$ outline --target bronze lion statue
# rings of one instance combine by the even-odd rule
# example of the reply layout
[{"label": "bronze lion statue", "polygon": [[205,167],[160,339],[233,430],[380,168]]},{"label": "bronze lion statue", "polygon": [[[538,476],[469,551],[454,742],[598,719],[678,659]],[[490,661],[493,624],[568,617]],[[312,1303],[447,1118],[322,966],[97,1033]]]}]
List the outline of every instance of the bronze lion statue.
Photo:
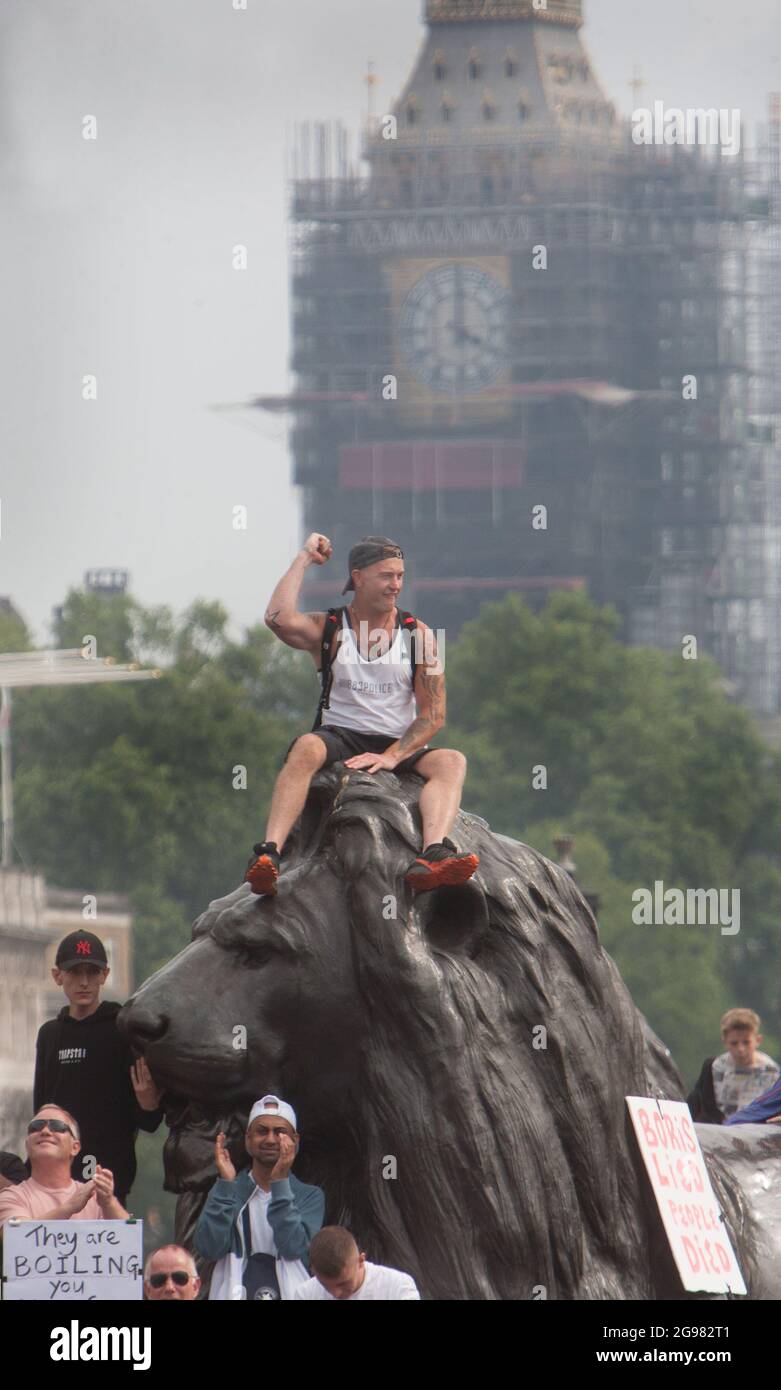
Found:
[{"label": "bronze lion statue", "polygon": [[[592,913],[570,876],[533,849],[493,832],[482,819],[461,813],[452,832],[480,853],[480,867],[471,883],[413,897],[401,877],[419,843],[418,798],[422,780],[413,774],[351,772],[338,763],[315,777],[305,810],[285,850],[277,897],[257,898],[245,884],[215,902],[195,921],[191,944],[142,986],[122,1011],[121,1025],[169,1094],[166,1187],[179,1193],[178,1238],[187,1241],[214,1177],[213,1143],[219,1128],[227,1131],[235,1162],[246,1162],[242,1141],[248,1107],[263,1092],[281,1094],[296,1106],[303,1140],[295,1172],[326,1190],[327,1220],[353,1229],[370,1259],[411,1272],[425,1298],[450,1300],[639,1299],[682,1296],[626,1116],[625,1095],[683,1096],[673,1060],[639,1013],[600,940]],[[708,1151],[733,1238],[755,1296],[768,1296],[754,1260],[757,1223],[726,1158],[734,1129]]]}]

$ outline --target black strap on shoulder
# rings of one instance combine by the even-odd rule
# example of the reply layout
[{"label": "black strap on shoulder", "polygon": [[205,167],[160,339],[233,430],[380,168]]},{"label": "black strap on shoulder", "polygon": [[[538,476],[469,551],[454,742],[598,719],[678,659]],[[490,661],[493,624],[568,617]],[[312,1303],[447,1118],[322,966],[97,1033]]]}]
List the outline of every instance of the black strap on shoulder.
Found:
[{"label": "black strap on shoulder", "polygon": [[323,711],[328,707],[332,678],[332,653],[334,637],[341,624],[344,607],[340,608],[331,608],[326,612],[321,640],[321,655],[320,666],[321,692],[314,723],[312,727],[313,731],[321,727]]},{"label": "black strap on shoulder", "polygon": [[410,658],[413,688],[417,669],[416,651],[417,647],[416,636],[417,620],[415,616],[399,609],[399,624],[408,642],[408,650]]},{"label": "black strap on shoulder", "polygon": [[[328,708],[333,675],[332,670],[334,639],[341,627],[345,607],[328,609],[325,617],[321,641],[321,659],[320,666],[321,692],[312,731],[321,727],[323,711]],[[413,687],[417,668],[415,632],[417,619],[408,612],[398,609],[398,625],[407,637]]]}]

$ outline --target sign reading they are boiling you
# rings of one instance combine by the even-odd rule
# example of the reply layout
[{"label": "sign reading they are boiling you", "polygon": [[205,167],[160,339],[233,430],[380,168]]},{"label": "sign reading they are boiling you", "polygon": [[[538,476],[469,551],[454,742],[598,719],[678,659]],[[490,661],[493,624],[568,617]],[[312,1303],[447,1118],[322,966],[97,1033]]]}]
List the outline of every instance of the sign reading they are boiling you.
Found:
[{"label": "sign reading they are boiling you", "polygon": [[3,1229],[4,1298],[8,1300],[41,1301],[77,1300],[81,1301],[138,1300],[142,1298],[143,1223],[139,1221],[111,1220],[12,1220],[6,1222]]}]

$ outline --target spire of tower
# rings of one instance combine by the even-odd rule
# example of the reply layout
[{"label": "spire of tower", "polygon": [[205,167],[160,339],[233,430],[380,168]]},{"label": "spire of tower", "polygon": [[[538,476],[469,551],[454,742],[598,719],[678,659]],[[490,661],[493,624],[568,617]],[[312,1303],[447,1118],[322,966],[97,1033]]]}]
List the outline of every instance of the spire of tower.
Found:
[{"label": "spire of tower", "polygon": [[535,20],[578,29],[583,23],[582,0],[426,0],[426,19],[428,24],[464,21],[482,21]]},{"label": "spire of tower", "polygon": [[[615,111],[602,92],[578,32],[583,23],[583,0],[426,0],[427,37],[408,80],[392,111],[399,124],[394,152],[445,144],[516,146],[519,140],[538,140],[546,133],[570,136],[582,143],[603,145],[617,139]],[[388,142],[376,140],[372,153],[382,160],[389,153]]]}]

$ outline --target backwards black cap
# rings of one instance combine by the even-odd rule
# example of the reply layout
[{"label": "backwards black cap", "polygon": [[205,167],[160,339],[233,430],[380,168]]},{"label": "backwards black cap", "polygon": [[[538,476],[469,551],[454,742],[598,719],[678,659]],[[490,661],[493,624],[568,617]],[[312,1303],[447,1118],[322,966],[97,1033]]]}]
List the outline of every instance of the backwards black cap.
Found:
[{"label": "backwards black cap", "polygon": [[399,546],[387,537],[381,537],[370,536],[364,538],[350,549],[348,564],[348,579],[342,591],[343,594],[354,587],[352,579],[352,571],[356,569],[364,569],[380,561],[387,559],[404,559],[403,552]]}]

